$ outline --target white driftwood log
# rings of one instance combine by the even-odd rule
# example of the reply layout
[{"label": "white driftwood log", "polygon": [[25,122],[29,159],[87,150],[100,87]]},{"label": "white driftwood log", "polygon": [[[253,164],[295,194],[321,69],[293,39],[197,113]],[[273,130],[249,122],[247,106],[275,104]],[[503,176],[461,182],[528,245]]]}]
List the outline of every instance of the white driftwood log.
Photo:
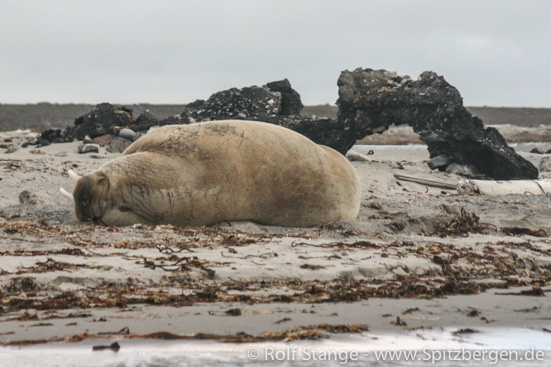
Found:
[{"label": "white driftwood log", "polygon": [[547,179],[541,180],[521,180],[499,181],[473,180],[462,180],[457,185],[457,190],[459,194],[470,195],[476,194],[485,195],[496,195],[519,194],[543,195],[551,191],[551,180]]},{"label": "white driftwood log", "polygon": [[349,150],[346,155],[346,159],[347,158],[351,161],[367,162],[371,161],[371,157],[370,159],[367,155],[357,152],[358,151]]},{"label": "white driftwood log", "polygon": [[460,195],[500,195],[517,194],[540,195],[544,195],[551,192],[551,179],[533,180],[515,180],[503,181],[481,180],[461,180],[456,184],[437,180],[399,174],[394,174],[395,179],[413,182],[429,186],[452,190],[456,189]]},{"label": "white driftwood log", "polygon": [[428,186],[441,188],[446,189],[453,190],[457,188],[455,183],[450,183],[442,181],[430,179],[423,178],[395,173],[394,176],[396,179],[406,181],[422,184]]}]

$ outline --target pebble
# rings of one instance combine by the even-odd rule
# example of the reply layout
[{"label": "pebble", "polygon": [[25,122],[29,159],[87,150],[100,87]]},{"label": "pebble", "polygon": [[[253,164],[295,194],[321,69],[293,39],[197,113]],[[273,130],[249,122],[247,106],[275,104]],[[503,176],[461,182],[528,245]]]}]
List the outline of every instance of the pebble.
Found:
[{"label": "pebble", "polygon": [[451,162],[451,160],[448,156],[444,155],[439,155],[437,156],[432,158],[428,163],[430,169],[433,170],[438,168],[441,170],[445,169]]},{"label": "pebble", "polygon": [[23,190],[19,195],[19,202],[24,205],[27,204],[36,204],[36,201],[37,197],[29,191],[27,190]]},{"label": "pebble", "polygon": [[132,130],[127,128],[124,128],[119,131],[119,137],[132,141],[135,141],[137,137],[137,133]]},{"label": "pebble", "polygon": [[539,171],[542,172],[551,172],[551,156],[545,156],[540,160],[539,167]]},{"label": "pebble", "polygon": [[5,153],[8,154],[13,153],[19,149],[13,144],[10,144],[10,146],[9,144]]},{"label": "pebble", "polygon": [[99,151],[99,145],[95,144],[83,144],[78,147],[78,153],[82,154],[91,153],[98,153]]},{"label": "pebble", "polygon": [[446,172],[449,173],[460,175],[466,177],[472,178],[476,178],[480,176],[481,175],[477,168],[475,166],[471,165],[464,165],[456,163],[453,163],[446,167]]},{"label": "pebble", "polygon": [[115,136],[108,134],[106,135],[99,136],[95,138],[94,138],[93,142],[103,147],[104,147],[110,144]]},{"label": "pebble", "polygon": [[115,137],[111,143],[106,147],[106,151],[112,153],[121,153],[132,143],[130,140],[119,137]]}]

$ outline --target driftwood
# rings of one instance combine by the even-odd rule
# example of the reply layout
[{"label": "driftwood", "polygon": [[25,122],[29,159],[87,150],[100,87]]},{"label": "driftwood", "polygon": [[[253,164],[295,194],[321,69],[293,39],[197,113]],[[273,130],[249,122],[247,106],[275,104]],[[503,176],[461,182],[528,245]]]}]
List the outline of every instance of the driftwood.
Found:
[{"label": "driftwood", "polygon": [[400,174],[394,174],[394,177],[399,180],[408,181],[421,184],[428,186],[446,189],[453,190],[457,190],[457,184],[450,183],[442,181],[422,178],[411,176]]},{"label": "driftwood", "polygon": [[551,179],[533,180],[518,180],[502,181],[480,180],[462,180],[455,184],[447,182],[399,174],[394,174],[394,177],[399,180],[407,181],[421,184],[428,186],[452,190],[457,190],[460,195],[504,195],[513,194],[544,195],[551,192]]},{"label": "driftwood", "polygon": [[462,180],[457,185],[457,190],[459,194],[466,195],[474,195],[478,194],[483,195],[500,195],[517,194],[544,195],[551,191],[551,180],[545,179],[539,180],[522,180],[500,181],[472,180]]},{"label": "driftwood", "polygon": [[346,155],[347,158],[351,161],[367,162],[372,160],[367,156],[373,154],[373,150],[369,151],[368,155],[363,154],[356,151],[350,150],[349,150]]}]

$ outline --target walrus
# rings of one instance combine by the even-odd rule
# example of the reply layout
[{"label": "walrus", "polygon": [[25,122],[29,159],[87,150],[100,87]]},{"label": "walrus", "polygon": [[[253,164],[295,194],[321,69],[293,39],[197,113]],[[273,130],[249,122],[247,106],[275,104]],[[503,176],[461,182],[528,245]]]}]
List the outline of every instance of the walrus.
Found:
[{"label": "walrus", "polygon": [[349,221],[356,218],[360,205],[360,184],[354,168],[345,157],[333,149],[315,143],[299,133],[273,124],[252,121],[228,120],[185,125],[166,125],[146,134],[133,143],[117,158],[105,164],[95,171],[82,177],[71,171],[69,173],[77,182],[72,195],[62,188],[61,193],[74,200],[74,214],[78,220],[121,226],[139,223],[205,226],[227,221],[251,221],[265,225],[291,227],[309,227],[337,221]]}]

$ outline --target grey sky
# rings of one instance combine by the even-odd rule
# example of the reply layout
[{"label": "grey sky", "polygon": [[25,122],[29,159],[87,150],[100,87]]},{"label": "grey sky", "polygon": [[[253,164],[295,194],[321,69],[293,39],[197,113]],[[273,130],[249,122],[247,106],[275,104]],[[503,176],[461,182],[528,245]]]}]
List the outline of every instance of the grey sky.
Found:
[{"label": "grey sky", "polygon": [[551,107],[551,1],[521,0],[388,0],[384,1],[350,0],[327,1],[319,0],[202,0],[198,1],[142,0],[0,0],[0,65],[2,76],[0,84],[0,103],[73,102],[99,103],[105,101],[116,103],[186,103],[226,88],[265,84],[270,81],[288,78],[306,104],[334,103],[338,97],[336,82],[341,70],[360,67],[392,70],[416,78],[424,70],[435,71],[460,90],[466,105]]}]

